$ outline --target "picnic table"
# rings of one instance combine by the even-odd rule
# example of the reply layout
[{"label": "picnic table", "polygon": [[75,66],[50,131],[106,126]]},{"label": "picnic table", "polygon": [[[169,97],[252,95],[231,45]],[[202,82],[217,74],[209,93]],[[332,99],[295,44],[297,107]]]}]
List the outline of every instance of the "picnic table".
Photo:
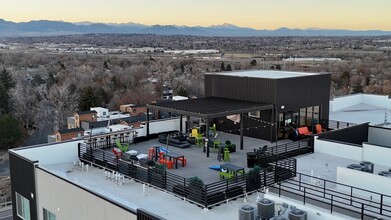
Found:
[{"label": "picnic table", "polygon": [[220,167],[223,170],[227,170],[227,172],[220,172],[220,178],[222,178],[224,179],[225,177],[230,178],[235,177],[236,181],[239,173],[240,174],[243,175],[245,172],[245,168],[229,163],[227,163],[220,165]]}]

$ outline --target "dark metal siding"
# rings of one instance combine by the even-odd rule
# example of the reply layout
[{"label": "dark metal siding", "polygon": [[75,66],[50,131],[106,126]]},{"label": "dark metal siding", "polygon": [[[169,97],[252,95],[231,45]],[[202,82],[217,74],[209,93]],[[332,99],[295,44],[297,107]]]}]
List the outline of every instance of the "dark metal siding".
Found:
[{"label": "dark metal siding", "polygon": [[342,142],[355,144],[360,145],[364,142],[368,142],[369,123],[364,123],[366,124],[362,124],[346,128],[333,131],[325,133],[319,136],[318,140],[329,140],[338,141]]},{"label": "dark metal siding", "polygon": [[[321,113],[320,117],[321,121],[324,120],[328,121],[329,117],[330,84],[330,74],[318,74],[320,75],[298,77],[292,78],[285,78],[277,80],[276,92],[276,102],[274,103],[277,107],[278,111],[289,111],[298,109],[306,107],[317,106],[317,105],[321,106],[320,113]],[[281,110],[281,106],[285,106],[284,110]]]},{"label": "dark metal siding", "polygon": [[[14,219],[22,219],[17,216],[16,209],[16,204],[15,191],[30,201],[30,208],[31,220],[37,220],[38,218],[37,213],[37,209],[35,179],[35,171],[34,162],[28,160],[19,156],[14,154],[15,153],[10,152],[9,156],[10,168],[11,185],[13,204],[13,213]],[[31,194],[35,195],[32,199]]]},{"label": "dark metal siding", "polygon": [[240,100],[257,102],[270,104],[275,102],[275,80],[271,79],[263,79],[244,77],[240,77],[220,75],[205,75],[205,96],[207,97],[211,96],[216,97],[226,98]]},{"label": "dark metal siding", "polygon": [[[234,99],[257,102],[270,104],[274,104],[277,108],[277,114],[284,112],[320,105],[320,122],[323,122],[323,126],[327,127],[329,116],[330,84],[330,74],[318,74],[307,76],[303,76],[288,78],[273,79],[230,76],[215,74],[205,74],[205,96],[210,97],[208,96]],[[271,134],[263,135],[266,132],[244,131],[246,136],[256,137],[269,140]],[[261,117],[267,116],[264,120],[270,121],[270,113],[263,111]],[[237,126],[229,126],[223,125],[222,130],[236,129]],[[245,127],[252,126],[251,122],[245,120]],[[274,128],[271,135],[275,136]],[[284,109],[280,108],[284,105]],[[256,133],[259,135],[254,135]]]}]

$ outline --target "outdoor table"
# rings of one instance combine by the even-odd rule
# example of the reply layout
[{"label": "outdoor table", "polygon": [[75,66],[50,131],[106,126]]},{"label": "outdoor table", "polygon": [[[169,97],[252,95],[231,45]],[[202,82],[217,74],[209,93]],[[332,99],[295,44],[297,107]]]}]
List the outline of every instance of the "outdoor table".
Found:
[{"label": "outdoor table", "polygon": [[222,169],[224,169],[228,170],[228,172],[232,173],[235,177],[237,181],[238,172],[239,173],[245,174],[244,173],[245,168],[229,163],[227,163],[220,165],[221,170]]},{"label": "outdoor table", "polygon": [[184,155],[171,152],[168,153],[167,152],[165,156],[169,158],[170,162],[173,159],[175,162],[175,169],[177,169],[177,167],[178,161],[181,157],[183,161],[184,159]]}]

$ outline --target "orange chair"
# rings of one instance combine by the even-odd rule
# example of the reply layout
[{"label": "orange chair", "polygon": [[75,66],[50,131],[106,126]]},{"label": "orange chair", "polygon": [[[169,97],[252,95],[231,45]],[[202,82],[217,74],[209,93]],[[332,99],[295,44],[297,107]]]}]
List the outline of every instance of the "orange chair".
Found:
[{"label": "orange chair", "polygon": [[317,124],[315,125],[317,133],[319,134],[323,132],[326,132],[326,129],[323,129],[321,125],[319,124]]},{"label": "orange chair", "polygon": [[301,127],[296,130],[298,130],[298,134],[301,135],[310,135],[313,133],[309,131],[307,127]]},{"label": "orange chair", "polygon": [[173,167],[173,161],[165,160],[165,163],[167,167],[167,169],[172,169]]}]

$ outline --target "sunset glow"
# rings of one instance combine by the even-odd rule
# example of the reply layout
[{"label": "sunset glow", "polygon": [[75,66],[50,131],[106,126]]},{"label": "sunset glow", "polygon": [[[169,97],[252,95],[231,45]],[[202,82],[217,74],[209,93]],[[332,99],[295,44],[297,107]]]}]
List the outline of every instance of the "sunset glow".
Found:
[{"label": "sunset glow", "polygon": [[135,22],[150,25],[158,24],[165,25],[171,24],[193,26],[207,26],[228,23],[240,26],[258,29],[274,29],[282,27],[297,28],[322,28],[364,30],[372,29],[391,30],[391,14],[389,10],[391,6],[391,0],[378,0],[374,1],[366,0],[330,0],[326,1],[314,0],[299,0],[293,1],[285,0],[275,1],[253,0],[200,0],[196,1],[184,0],[114,0],[110,1],[96,0],[37,0],[33,1],[29,0],[4,0],[0,8],[0,18],[17,22],[35,20],[61,20],[71,22],[89,21],[93,22],[120,23]]}]

